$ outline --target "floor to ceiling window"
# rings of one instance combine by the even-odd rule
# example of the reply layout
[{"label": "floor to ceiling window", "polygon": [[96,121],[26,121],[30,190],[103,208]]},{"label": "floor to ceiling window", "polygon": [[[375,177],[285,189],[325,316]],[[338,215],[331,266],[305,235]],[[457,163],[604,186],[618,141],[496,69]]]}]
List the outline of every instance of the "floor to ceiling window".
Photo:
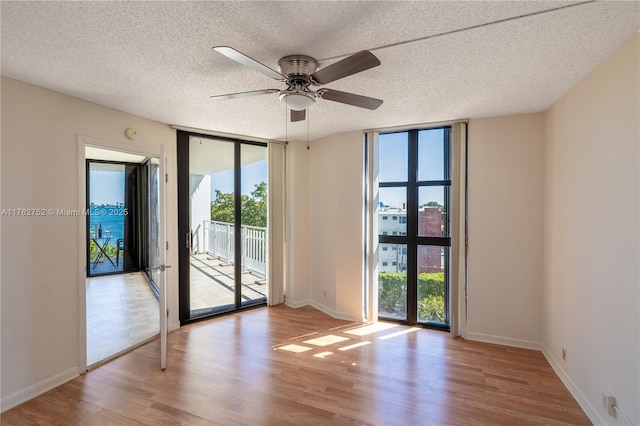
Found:
[{"label": "floor to ceiling window", "polygon": [[422,324],[448,328],[449,324],[450,253],[451,241],[450,229],[451,157],[451,127],[441,127],[379,134],[378,139],[378,240],[378,316],[382,319],[398,320],[411,324]]}]

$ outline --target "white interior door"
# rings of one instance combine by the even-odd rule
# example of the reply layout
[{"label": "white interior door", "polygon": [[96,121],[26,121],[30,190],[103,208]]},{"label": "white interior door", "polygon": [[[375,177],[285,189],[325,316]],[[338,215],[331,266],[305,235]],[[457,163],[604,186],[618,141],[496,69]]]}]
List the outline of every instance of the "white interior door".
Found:
[{"label": "white interior door", "polygon": [[160,340],[161,346],[160,363],[161,369],[166,369],[167,347],[167,339],[168,335],[167,322],[167,277],[166,268],[171,266],[166,264],[166,183],[166,167],[167,161],[164,146],[161,146],[161,155],[159,169],[159,202],[160,206],[159,211],[159,240],[161,247],[160,249],[159,294]]}]

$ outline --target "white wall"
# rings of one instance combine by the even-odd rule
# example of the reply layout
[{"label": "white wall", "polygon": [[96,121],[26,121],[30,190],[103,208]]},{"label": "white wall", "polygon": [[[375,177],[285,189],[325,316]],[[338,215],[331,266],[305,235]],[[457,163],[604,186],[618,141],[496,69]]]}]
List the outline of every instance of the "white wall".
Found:
[{"label": "white wall", "polygon": [[193,250],[199,253],[205,252],[207,248],[207,242],[205,242],[204,221],[211,221],[211,175],[190,175],[191,183],[191,224],[193,235]]},{"label": "white wall", "polygon": [[363,153],[363,132],[348,132],[312,141],[309,152],[310,214],[310,279],[310,296],[311,304],[332,315],[339,318],[361,321],[363,317],[362,301],[363,297],[363,188],[364,176]]},{"label": "white wall", "polygon": [[[635,37],[562,98],[546,114],[546,133],[544,239],[544,302],[543,341],[545,354],[593,421],[598,424],[627,424],[619,415],[617,419],[608,416],[601,404],[601,394],[609,389],[616,395],[619,406],[636,424],[640,424],[640,345],[639,289],[640,285],[639,180],[640,109],[639,104],[639,36]],[[562,348],[567,348],[567,362],[561,360]]]},{"label": "white wall", "polygon": [[[79,291],[85,280],[79,281],[78,272],[85,256],[83,249],[79,247],[79,222],[83,217],[6,217],[2,219],[1,321],[2,343],[1,388],[2,408],[28,398],[77,374],[79,365]],[[78,135],[156,149],[163,143],[170,156],[167,224],[170,247],[168,258],[170,263],[177,266],[177,254],[170,248],[177,247],[175,164],[175,132],[165,125],[10,79],[2,77],[2,165],[2,208],[53,208],[76,209],[79,204]],[[168,279],[172,289],[169,295],[170,323],[177,321],[177,269],[171,269]],[[138,138],[130,142],[123,133],[127,127],[137,128]]]},{"label": "white wall", "polygon": [[466,338],[529,348],[539,348],[541,340],[542,290],[542,252],[544,128],[543,115],[539,113],[470,120],[469,124],[468,161],[468,312]]}]

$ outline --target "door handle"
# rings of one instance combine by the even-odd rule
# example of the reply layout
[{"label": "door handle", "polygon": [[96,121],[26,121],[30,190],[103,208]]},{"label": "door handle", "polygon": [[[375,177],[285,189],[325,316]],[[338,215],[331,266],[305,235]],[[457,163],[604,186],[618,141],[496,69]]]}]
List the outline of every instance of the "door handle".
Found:
[{"label": "door handle", "polygon": [[169,268],[173,267],[170,265],[166,265],[162,264],[164,265],[160,265],[153,268],[153,270],[163,272],[168,268]]}]

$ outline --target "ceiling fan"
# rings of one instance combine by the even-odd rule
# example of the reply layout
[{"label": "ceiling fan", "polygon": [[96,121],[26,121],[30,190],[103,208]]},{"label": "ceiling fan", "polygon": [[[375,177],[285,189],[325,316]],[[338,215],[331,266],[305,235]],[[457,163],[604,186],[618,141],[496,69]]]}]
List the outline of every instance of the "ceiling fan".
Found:
[{"label": "ceiling fan", "polygon": [[378,58],[366,49],[319,70],[318,61],[310,56],[296,54],[283,57],[278,62],[278,72],[232,48],[227,46],[216,46],[213,50],[239,63],[262,73],[287,85],[287,89],[268,89],[212,96],[216,100],[226,100],[275,93],[279,93],[279,98],[291,111],[291,122],[305,120],[306,115],[305,110],[319,99],[323,99],[373,110],[379,107],[383,102],[382,100],[346,92],[323,88],[314,91],[309,86],[316,85],[323,85],[380,65]]}]

